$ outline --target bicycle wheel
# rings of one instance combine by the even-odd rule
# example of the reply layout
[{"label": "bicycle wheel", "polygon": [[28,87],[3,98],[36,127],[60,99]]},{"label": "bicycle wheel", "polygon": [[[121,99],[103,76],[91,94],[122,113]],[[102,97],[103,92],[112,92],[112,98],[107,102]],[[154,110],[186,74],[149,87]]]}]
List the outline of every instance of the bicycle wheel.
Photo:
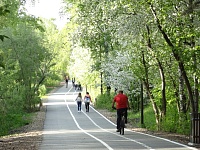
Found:
[{"label": "bicycle wheel", "polygon": [[120,134],[123,135],[124,135],[125,122],[125,118],[126,117],[122,116],[120,124]]}]

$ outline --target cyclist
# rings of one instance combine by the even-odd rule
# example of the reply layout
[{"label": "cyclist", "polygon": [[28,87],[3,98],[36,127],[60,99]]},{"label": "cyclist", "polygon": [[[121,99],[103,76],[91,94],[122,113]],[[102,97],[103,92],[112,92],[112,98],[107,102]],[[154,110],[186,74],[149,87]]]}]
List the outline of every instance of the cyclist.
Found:
[{"label": "cyclist", "polygon": [[112,105],[112,108],[115,108],[114,104],[115,105],[116,102],[117,116],[117,131],[115,132],[119,132],[120,125],[121,115],[124,110],[125,112],[125,123],[127,123],[127,110],[129,107],[128,97],[124,94],[123,95],[123,91],[121,90],[119,90],[117,95],[114,97]]}]

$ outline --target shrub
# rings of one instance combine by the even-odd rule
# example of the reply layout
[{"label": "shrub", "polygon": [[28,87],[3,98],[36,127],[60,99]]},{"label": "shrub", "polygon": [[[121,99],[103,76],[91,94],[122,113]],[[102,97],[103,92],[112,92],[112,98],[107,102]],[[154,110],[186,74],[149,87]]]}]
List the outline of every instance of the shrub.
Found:
[{"label": "shrub", "polygon": [[0,116],[0,120],[2,124],[1,125],[0,132],[0,136],[6,135],[12,133],[12,131],[17,129],[22,126],[29,124],[31,122],[31,118],[33,114],[31,113],[32,114],[25,113],[21,114],[23,113],[14,114],[10,113],[3,116],[3,115]]},{"label": "shrub", "polygon": [[115,94],[103,94],[98,96],[97,95],[96,104],[95,102],[95,107],[101,109],[105,109],[112,110],[112,103],[114,95]]},{"label": "shrub", "polygon": [[41,97],[45,95],[47,91],[46,87],[44,86],[46,85],[42,85],[41,87],[40,85],[38,92],[39,90],[39,97]]}]

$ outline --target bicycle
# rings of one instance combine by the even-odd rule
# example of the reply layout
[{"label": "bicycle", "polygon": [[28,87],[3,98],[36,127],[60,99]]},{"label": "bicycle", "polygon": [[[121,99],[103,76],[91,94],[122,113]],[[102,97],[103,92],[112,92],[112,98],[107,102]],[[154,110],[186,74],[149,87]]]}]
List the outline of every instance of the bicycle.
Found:
[{"label": "bicycle", "polygon": [[[121,135],[124,135],[125,121],[125,111],[122,111],[121,114],[120,124],[119,131]],[[116,110],[115,106],[114,108],[113,106],[112,108]]]},{"label": "bicycle", "polygon": [[122,112],[121,113],[121,117],[120,124],[120,128],[119,128],[121,136],[122,135],[124,135],[125,121],[125,111],[124,111]]}]

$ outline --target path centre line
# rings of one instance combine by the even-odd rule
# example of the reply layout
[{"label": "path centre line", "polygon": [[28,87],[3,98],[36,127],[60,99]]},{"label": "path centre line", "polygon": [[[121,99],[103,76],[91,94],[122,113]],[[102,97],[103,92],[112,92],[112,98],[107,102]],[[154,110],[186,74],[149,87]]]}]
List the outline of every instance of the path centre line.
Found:
[{"label": "path centre line", "polygon": [[[150,150],[155,150],[153,149],[152,148],[148,146],[143,143],[137,141],[123,136],[118,134],[114,133],[102,128],[95,123],[86,113],[82,111],[92,122],[93,124],[102,130],[103,130],[112,134],[116,135],[125,139],[129,141],[131,141],[139,144],[140,145],[141,145],[146,148]],[[65,97],[65,102],[70,113],[72,117],[78,128],[86,134],[92,137],[103,144],[104,145],[110,150],[112,150],[112,148],[103,141],[97,138],[84,130],[80,127],[74,116],[69,107],[68,102],[67,104],[66,99]],[[114,125],[116,124],[113,123],[97,111],[93,108],[93,107],[89,106],[104,118],[108,121]],[[65,95],[68,95],[66,94],[70,92],[69,91],[74,87],[71,87],[66,93]]]},{"label": "path centre line", "polygon": [[[176,144],[187,148],[193,150],[197,150],[197,148],[191,147],[188,146],[180,143],[176,142],[163,138],[147,134],[138,132],[137,131],[133,131],[128,129],[125,129],[131,132],[135,132],[136,133],[145,135],[159,139],[160,139]],[[154,150],[152,149],[146,145],[137,141],[136,141],[132,139],[127,138],[118,134],[114,133],[104,129],[99,126],[90,118],[89,118],[93,123],[93,124],[102,130],[106,131],[107,132],[111,133],[124,138],[128,140],[130,140],[137,143],[142,145],[147,148],[151,150]],[[91,106],[90,106],[93,110],[99,114],[109,122],[114,125],[117,125],[115,124],[108,119],[96,110]],[[65,95],[67,95],[67,93],[69,93],[73,87],[73,85],[66,93]],[[83,113],[88,117],[90,117],[86,114],[85,113],[85,112]],[[73,92],[73,96],[75,93],[77,92]],[[65,98],[65,102],[66,104],[66,100]],[[68,104],[67,105],[68,107]]]},{"label": "path centre line", "polygon": [[[188,146],[177,142],[173,141],[163,138],[152,135],[151,135],[144,133],[139,132],[130,130],[129,129],[125,129],[127,130],[131,132],[132,132],[136,133],[141,134],[155,138],[160,139],[173,143],[187,148],[193,150],[199,150],[197,148],[191,147]],[[91,106],[92,109],[107,120],[108,120],[111,124],[116,125],[108,119],[99,112],[92,107]]]},{"label": "path centre line", "polygon": [[[163,138],[152,135],[151,135],[144,133],[139,132],[130,130],[129,129],[125,129],[131,132],[135,132],[136,133],[145,135],[156,138],[160,139],[173,143],[187,148],[193,150],[199,150],[197,148],[191,147],[188,146],[177,142],[173,141]],[[109,122],[114,125],[117,125],[115,124],[108,119],[99,112],[96,110],[91,106],[90,106],[93,110],[99,114]],[[118,136],[120,136],[120,135],[109,131],[104,129],[100,127],[99,128],[106,131],[107,132],[109,132]],[[68,92],[69,93],[73,87],[73,86],[65,93],[66,96]],[[78,92],[73,92],[73,95],[76,93]],[[66,104],[66,100],[65,98],[65,102]],[[127,139],[129,139],[128,137]],[[152,148],[151,150],[153,150]]]},{"label": "path centre line", "polygon": [[70,109],[68,104],[67,103],[65,99],[66,105],[67,107],[70,113],[70,114],[72,117],[77,127],[84,133],[88,135],[101,143],[109,150],[113,150],[108,144],[94,136],[87,132],[79,126],[79,125],[76,119]]},{"label": "path centre line", "polygon": [[[103,141],[90,134],[81,128],[78,123],[70,109],[68,103],[66,102],[66,98],[64,99],[65,101],[65,103],[70,113],[70,114],[72,117],[76,125],[81,131],[90,136],[104,145],[107,149],[112,150],[113,150],[110,146]],[[74,87],[71,87],[66,93],[65,95],[68,95],[66,94],[70,92],[69,91]],[[73,94],[74,96],[75,91]]]}]

